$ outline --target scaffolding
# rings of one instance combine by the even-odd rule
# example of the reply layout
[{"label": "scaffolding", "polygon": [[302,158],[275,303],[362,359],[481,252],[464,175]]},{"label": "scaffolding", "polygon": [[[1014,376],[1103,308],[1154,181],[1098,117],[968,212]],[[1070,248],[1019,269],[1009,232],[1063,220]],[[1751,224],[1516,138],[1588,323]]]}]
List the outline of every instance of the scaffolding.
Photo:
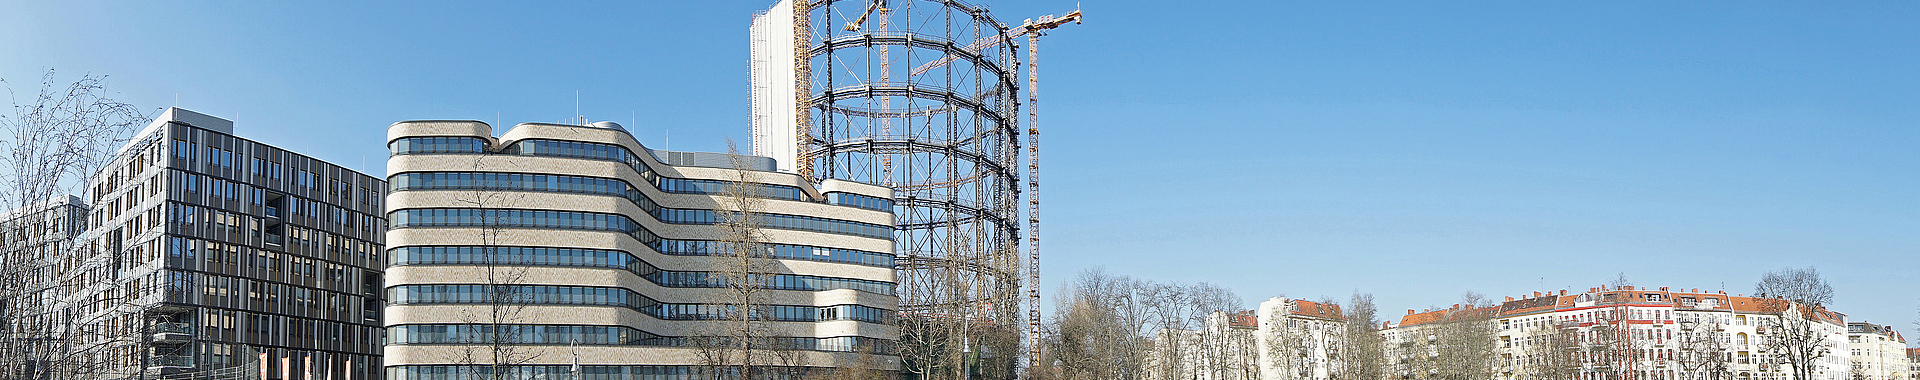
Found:
[{"label": "scaffolding", "polygon": [[[1031,58],[1040,32],[1080,18],[1078,10],[1063,17],[1044,16],[1009,28],[983,8],[952,0],[785,0],[754,17],[753,39],[754,154],[777,158],[782,169],[817,180],[840,179],[890,186],[896,190],[895,234],[904,365],[921,378],[1012,378],[1019,352],[1038,349],[1038,109],[1029,106],[1029,128],[1021,133],[1019,37],[1026,37]],[[1037,69],[1028,61],[1029,103],[1036,103]],[[1026,255],[1022,255],[1022,197],[1026,198]],[[1027,172],[1020,171],[1023,134],[1026,139]]]}]

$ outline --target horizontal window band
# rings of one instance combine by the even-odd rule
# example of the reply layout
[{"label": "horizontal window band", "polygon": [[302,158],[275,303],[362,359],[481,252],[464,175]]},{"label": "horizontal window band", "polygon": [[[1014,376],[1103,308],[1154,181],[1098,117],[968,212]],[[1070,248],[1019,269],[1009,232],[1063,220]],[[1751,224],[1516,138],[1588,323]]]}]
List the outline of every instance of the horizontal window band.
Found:
[{"label": "horizontal window band", "polygon": [[[625,288],[585,286],[545,285],[436,284],[432,285],[401,285],[387,288],[387,300],[394,305],[463,304],[487,304],[608,306],[628,308],[662,320],[723,320],[743,315],[741,310],[732,305],[710,304],[684,304],[662,303]],[[793,322],[819,322],[837,320],[851,320],[890,325],[893,317],[893,311],[861,305],[848,304],[822,307],[799,305],[763,305],[743,311],[750,320]]]},{"label": "horizontal window band", "polygon": [[[727,288],[727,278],[703,271],[665,271],[623,251],[569,248],[490,246],[411,246],[389,249],[389,266],[444,265],[511,265],[606,268],[626,270],[657,285],[674,288]],[[818,291],[849,289],[890,296],[895,295],[895,283],[878,281],[792,274],[755,274],[747,277],[749,281],[759,282],[758,288],[773,290]]]}]

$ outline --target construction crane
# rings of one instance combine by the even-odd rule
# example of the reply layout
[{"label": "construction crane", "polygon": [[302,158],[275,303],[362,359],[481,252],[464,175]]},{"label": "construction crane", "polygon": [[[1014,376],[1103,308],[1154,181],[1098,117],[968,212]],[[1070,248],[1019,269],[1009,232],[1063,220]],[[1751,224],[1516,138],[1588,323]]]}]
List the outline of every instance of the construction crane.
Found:
[{"label": "construction crane", "polygon": [[846,25],[844,29],[847,31],[858,31],[870,16],[877,11],[881,12],[882,16],[882,22],[884,23],[885,13],[891,10],[887,8],[887,0],[872,0],[862,14],[857,18]]},{"label": "construction crane", "polygon": [[[1081,23],[1082,15],[1081,11],[1077,9],[1064,16],[1044,15],[1034,19],[1028,19],[1020,26],[1010,29],[998,36],[982,39],[961,49],[970,54],[977,54],[981,51],[1024,35],[1029,37],[1030,41],[1045,30],[1053,29],[1070,22],[1077,24]],[[951,53],[940,59],[928,62],[912,70],[910,75],[917,76],[961,58],[959,55]],[[855,28],[851,23],[848,28]]]}]

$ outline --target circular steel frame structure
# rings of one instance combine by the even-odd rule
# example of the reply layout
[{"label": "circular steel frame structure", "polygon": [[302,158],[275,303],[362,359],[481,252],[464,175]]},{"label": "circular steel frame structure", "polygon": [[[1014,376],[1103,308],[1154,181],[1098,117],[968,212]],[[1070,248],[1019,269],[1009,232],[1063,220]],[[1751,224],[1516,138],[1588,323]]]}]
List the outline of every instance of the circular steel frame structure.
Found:
[{"label": "circular steel frame structure", "polygon": [[[1026,322],[1020,299],[1024,263],[1020,250],[1020,161],[1017,45],[1007,29],[983,9],[955,1],[929,0],[816,0],[808,8],[805,24],[811,33],[803,47],[807,100],[802,103],[807,127],[798,149],[812,160],[803,163],[816,179],[840,179],[883,185],[896,188],[896,253],[899,257],[901,316],[934,320],[952,336],[975,337],[957,344],[978,350],[983,344],[1010,355],[1019,351],[1018,332]],[[991,333],[974,329],[1015,331],[1011,348],[978,340]]]}]

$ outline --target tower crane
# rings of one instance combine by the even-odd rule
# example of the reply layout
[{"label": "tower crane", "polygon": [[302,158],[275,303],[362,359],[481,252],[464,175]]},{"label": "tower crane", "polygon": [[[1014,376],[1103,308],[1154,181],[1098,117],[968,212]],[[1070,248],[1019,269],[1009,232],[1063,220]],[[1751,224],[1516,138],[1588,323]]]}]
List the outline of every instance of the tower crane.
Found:
[{"label": "tower crane", "polygon": [[[1080,25],[1083,13],[1077,9],[1063,16],[1045,15],[1026,20],[1022,25],[1012,28],[998,36],[982,39],[961,49],[970,54],[977,54],[981,51],[1024,35],[1029,37],[1030,41],[1047,30],[1053,29],[1070,22]],[[949,54],[940,59],[928,62],[912,70],[911,75],[916,76],[921,75],[933,69],[950,63],[961,57],[955,54]],[[848,28],[855,28],[851,23]]]}]

